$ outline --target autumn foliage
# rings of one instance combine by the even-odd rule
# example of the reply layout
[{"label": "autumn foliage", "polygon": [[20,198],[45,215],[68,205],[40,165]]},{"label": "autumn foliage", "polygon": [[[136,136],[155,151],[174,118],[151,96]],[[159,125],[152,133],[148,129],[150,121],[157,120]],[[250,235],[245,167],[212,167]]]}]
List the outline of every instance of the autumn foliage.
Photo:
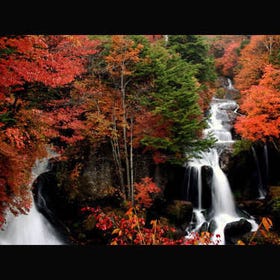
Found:
[{"label": "autumn foliage", "polygon": [[263,35],[252,35],[250,41],[243,49],[240,54],[240,57],[238,62],[240,66],[240,69],[237,74],[234,78],[236,88],[241,91],[244,90],[249,89],[249,87],[253,85],[257,85],[259,81],[263,74],[264,67],[269,63],[269,54],[266,49],[263,43],[264,37]]},{"label": "autumn foliage", "polygon": [[162,191],[161,190],[152,180],[152,178],[146,177],[144,178],[142,178],[140,183],[135,183],[134,182],[136,195],[135,196],[135,200],[137,204],[142,206],[143,207],[148,208],[151,206],[156,194],[158,194]]},{"label": "autumn foliage", "polygon": [[251,38],[250,43],[242,50],[240,58],[240,63],[242,67],[240,71],[235,78],[236,86],[241,90],[240,109],[243,114],[237,118],[235,126],[236,131],[244,138],[254,141],[272,141],[280,136],[280,123],[279,110],[280,106],[279,83],[279,62],[275,57],[275,53],[279,52],[280,47],[279,40],[279,36],[256,35]]},{"label": "autumn foliage", "polygon": [[[26,36],[8,36],[0,38],[0,148],[0,198],[1,202],[0,211],[0,216],[2,216],[7,207],[15,214],[29,209],[31,201],[29,184],[31,167],[37,157],[46,156],[45,145],[51,138],[55,137],[55,133],[47,133],[55,130],[57,123],[63,124],[58,129],[64,128],[68,125],[65,119],[71,120],[70,128],[75,128],[79,125],[68,116],[73,114],[76,120],[76,114],[64,105],[60,111],[48,111],[47,100],[57,98],[60,94],[57,90],[70,85],[76,78],[86,71],[87,57],[95,53],[96,41],[90,41],[87,36],[49,35],[28,35]],[[45,97],[43,103],[40,99],[45,91]]]},{"label": "autumn foliage", "polygon": [[176,230],[174,227],[162,224],[159,220],[152,220],[147,226],[142,213],[138,212],[137,208],[129,208],[125,213],[123,217],[117,215],[113,213],[106,213],[99,207],[94,208],[92,207],[85,207],[80,210],[88,215],[87,219],[95,222],[95,228],[103,233],[107,237],[108,245],[215,245],[219,244],[212,241],[212,235],[208,232],[194,233],[188,238],[174,238],[174,234]]},{"label": "autumn foliage", "polygon": [[240,46],[240,41],[234,41],[228,44],[227,44],[224,50],[224,53],[222,57],[216,59],[215,62],[216,68],[225,76],[232,77],[234,73],[234,68],[237,66],[238,58],[237,50]]},{"label": "autumn foliage", "polygon": [[[181,164],[187,157],[210,146],[213,141],[199,138],[206,123],[201,108],[205,109],[213,92],[209,88],[214,79],[212,63],[207,56],[207,46],[200,36],[188,36],[188,46],[175,40],[169,48],[161,35],[121,35],[105,36],[102,40],[93,36],[79,35],[12,35],[0,37],[0,208],[0,224],[5,222],[5,211],[9,210],[15,214],[29,212],[31,201],[31,169],[36,159],[46,157],[46,145],[51,145],[67,161],[67,155],[71,155],[71,148],[79,153],[79,148],[85,143],[89,143],[89,150],[87,156],[104,144],[111,151],[110,158],[115,172],[114,185],[121,193],[125,203],[132,207],[123,218],[105,214],[100,209],[90,210],[97,222],[96,229],[106,232],[115,230],[111,243],[124,244],[178,244],[168,234],[174,231],[157,221],[147,226],[143,212],[136,214],[136,205],[140,209],[149,208],[156,196],[160,195],[160,189],[149,176],[141,179],[135,170],[135,156],[139,157],[143,153],[150,153],[153,165],[163,164],[168,161]],[[80,178],[83,174],[83,163],[74,160],[67,175],[70,182],[67,193],[69,200],[79,191]],[[177,46],[184,52],[186,56],[180,55]]]}]

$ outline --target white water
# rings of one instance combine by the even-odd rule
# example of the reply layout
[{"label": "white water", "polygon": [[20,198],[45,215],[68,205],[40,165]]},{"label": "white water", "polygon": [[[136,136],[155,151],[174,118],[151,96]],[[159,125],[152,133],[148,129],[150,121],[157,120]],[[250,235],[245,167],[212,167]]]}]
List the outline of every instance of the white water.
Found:
[{"label": "white water", "polygon": [[[30,210],[27,215],[22,214],[22,215],[15,216],[11,213],[7,211],[6,218],[7,222],[4,227],[0,232],[0,245],[58,245],[63,244],[59,239],[56,234],[54,229],[48,221],[36,208],[33,199],[32,201],[32,206]],[[36,161],[32,169],[32,176],[30,186],[38,176],[44,172],[48,171],[47,167],[48,165],[48,159],[55,154],[49,154],[49,157],[41,160],[36,160]]]},{"label": "white water", "polygon": [[268,178],[269,172],[269,167],[268,154],[268,150],[266,142],[264,145],[264,155],[265,161],[266,179]]},{"label": "white water", "polygon": [[257,172],[258,178],[258,191],[259,195],[258,199],[264,199],[266,194],[265,195],[265,191],[263,187],[263,182],[261,172],[260,166],[256,151],[254,147],[252,146],[251,148],[252,152],[256,165]]},{"label": "white water", "polygon": [[228,84],[227,89],[230,90],[235,90],[235,88],[233,87],[231,79],[228,78],[227,80]]},{"label": "white water", "polygon": [[[215,149],[214,147],[208,152],[201,153],[201,158],[194,158],[188,162],[188,169],[195,168],[199,170],[206,165],[211,166],[213,171],[213,175],[211,187],[212,197],[212,211],[210,215],[211,219],[215,221],[217,226],[216,230],[213,233],[214,235],[212,239],[215,244],[220,239],[219,245],[225,245],[224,230],[226,224],[240,220],[242,218],[237,213],[234,200],[228,180],[225,174],[220,167],[219,162],[219,157],[217,148],[221,143],[225,146],[231,145],[233,143],[232,136],[226,125],[229,121],[229,119],[225,109],[235,110],[238,107],[234,100],[218,99],[214,98],[211,103],[209,123],[208,124],[209,128],[204,130],[204,135],[206,136],[211,132],[217,140]],[[197,178],[198,186],[197,184],[198,192],[198,208],[194,209],[196,224],[195,228],[190,231],[192,232],[197,231],[204,222],[207,221],[202,212],[204,211],[201,204],[202,188],[201,178]],[[252,231],[257,230],[258,224],[252,219],[248,219],[252,226]],[[198,176],[201,176],[201,171],[197,172]],[[190,188],[190,183],[188,180],[188,191]],[[186,239],[190,236],[190,232],[186,235]],[[216,238],[218,234],[221,238]]]}]

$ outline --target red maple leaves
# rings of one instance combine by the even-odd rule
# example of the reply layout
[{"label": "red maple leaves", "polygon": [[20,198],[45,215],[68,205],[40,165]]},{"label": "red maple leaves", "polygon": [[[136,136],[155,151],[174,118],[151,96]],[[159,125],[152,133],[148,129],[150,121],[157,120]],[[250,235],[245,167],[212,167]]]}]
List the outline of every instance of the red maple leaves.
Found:
[{"label": "red maple leaves", "polygon": [[253,141],[259,140],[264,141],[273,139],[273,137],[278,138],[280,134],[280,99],[279,86],[280,70],[271,65],[267,65],[264,70],[265,71],[258,85],[253,85],[247,90],[243,92],[242,101],[240,108],[247,115],[243,116],[239,116],[235,125],[236,131],[242,135],[242,137],[249,139]]},{"label": "red maple leaves", "polygon": [[[36,158],[44,156],[46,152],[44,147],[49,138],[55,137],[61,133],[63,140],[71,142],[81,139],[82,135],[77,135],[82,124],[79,120],[80,114],[79,107],[73,110],[73,106],[67,104],[68,100],[64,98],[65,94],[63,87],[67,86],[87,71],[87,57],[96,53],[97,40],[90,40],[87,36],[51,35],[27,35],[25,36],[12,36],[0,37],[0,161],[0,214],[1,220],[4,221],[3,214],[8,206],[13,213],[29,210],[30,202],[29,180],[31,168]],[[46,95],[46,100],[51,99],[53,103],[60,102],[58,110],[48,112],[48,101],[41,102],[35,99],[42,95],[42,90]],[[53,94],[56,96],[47,96]],[[69,133],[64,135],[65,131]],[[54,91],[50,91],[51,87]]]}]

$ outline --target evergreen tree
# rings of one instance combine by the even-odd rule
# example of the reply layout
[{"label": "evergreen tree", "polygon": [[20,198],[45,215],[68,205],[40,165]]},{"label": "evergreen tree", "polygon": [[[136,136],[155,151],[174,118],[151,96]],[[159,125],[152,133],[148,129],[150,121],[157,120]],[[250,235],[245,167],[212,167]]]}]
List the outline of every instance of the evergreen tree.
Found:
[{"label": "evergreen tree", "polygon": [[153,92],[151,93],[152,99],[149,104],[154,107],[154,113],[162,116],[169,128],[170,134],[165,137],[157,137],[146,135],[142,141],[143,144],[153,146],[166,152],[170,157],[170,161],[177,163],[181,163],[198,152],[206,149],[213,143],[213,139],[202,139],[202,129],[205,128],[205,120],[202,112],[198,104],[198,83],[195,77],[197,73],[197,67],[183,60],[180,55],[171,50],[165,48],[159,44],[151,45],[149,56],[151,63],[145,67],[147,72],[149,68],[149,74],[155,78]]},{"label": "evergreen tree", "polygon": [[181,55],[182,59],[193,65],[197,68],[197,72],[196,76],[200,82],[207,82],[211,81],[213,82],[216,78],[215,70],[214,61],[213,57],[209,55],[209,47],[205,40],[203,36],[199,35],[168,35],[168,47],[176,51]]}]

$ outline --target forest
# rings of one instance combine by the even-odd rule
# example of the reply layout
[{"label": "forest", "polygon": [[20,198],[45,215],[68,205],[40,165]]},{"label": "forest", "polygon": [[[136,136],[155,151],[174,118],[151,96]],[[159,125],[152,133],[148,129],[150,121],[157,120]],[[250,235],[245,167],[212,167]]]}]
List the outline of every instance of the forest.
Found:
[{"label": "forest", "polygon": [[[105,35],[12,35],[0,37],[0,244],[27,244],[122,245],[239,245],[280,244],[280,139],[280,35]],[[31,241],[27,230],[27,240],[17,240],[24,228],[36,229],[35,219],[52,227],[51,233],[57,241],[36,241],[41,231],[33,232],[35,241]]]}]

